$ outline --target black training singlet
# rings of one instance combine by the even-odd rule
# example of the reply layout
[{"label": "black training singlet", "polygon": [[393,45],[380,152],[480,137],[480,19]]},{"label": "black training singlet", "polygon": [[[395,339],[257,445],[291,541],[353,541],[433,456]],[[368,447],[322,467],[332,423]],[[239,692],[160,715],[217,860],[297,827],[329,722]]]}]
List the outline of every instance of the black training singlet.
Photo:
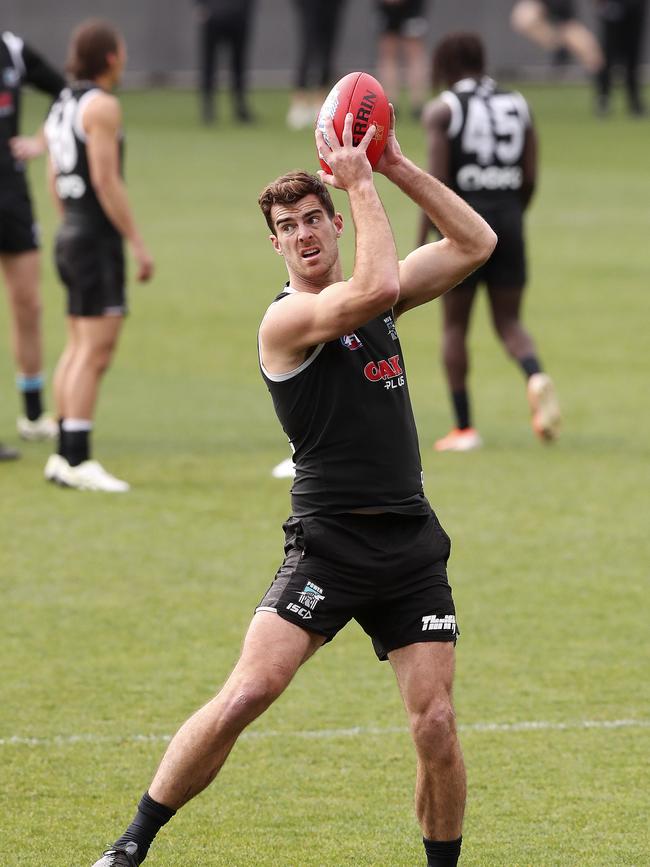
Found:
[{"label": "black training singlet", "polygon": [[[423,491],[420,453],[401,348],[391,310],[352,333],[317,346],[300,366],[290,373],[271,374],[260,364],[263,377],[271,394],[277,416],[293,447],[296,474],[292,490],[292,510],[294,515],[333,514],[368,508],[407,514],[425,514],[430,508]],[[274,299],[276,303],[295,290],[288,288]]]},{"label": "black training singlet", "polygon": [[448,133],[450,144],[450,185],[454,191],[481,213],[486,209],[500,208],[510,205],[520,207],[523,176],[522,161],[526,131],[531,123],[528,106],[523,96],[517,92],[500,90],[491,78],[484,76],[479,80],[468,78],[457,82],[452,89],[442,93],[441,98],[451,109],[451,118]]},{"label": "black training singlet", "polygon": [[[104,211],[92,185],[86,147],[86,138],[81,121],[85,106],[103,90],[91,82],[78,82],[64,89],[50,111],[45,126],[45,132],[54,169],[56,190],[64,209],[65,223],[85,232],[114,235],[120,235]],[[120,136],[119,147],[120,173],[122,171],[123,151],[123,140]]]}]

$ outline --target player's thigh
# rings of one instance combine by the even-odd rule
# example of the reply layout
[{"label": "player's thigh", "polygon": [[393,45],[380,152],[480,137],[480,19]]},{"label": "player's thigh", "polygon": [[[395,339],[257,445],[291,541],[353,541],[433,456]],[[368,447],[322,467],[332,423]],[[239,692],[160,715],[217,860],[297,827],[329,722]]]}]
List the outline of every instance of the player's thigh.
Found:
[{"label": "player's thigh", "polygon": [[459,285],[443,295],[443,329],[447,331],[459,329],[463,331],[467,331],[478,286],[481,276],[480,272],[475,272]]},{"label": "player's thigh", "polygon": [[247,671],[269,670],[288,683],[298,669],[325,641],[324,636],[311,632],[268,611],[258,611],[254,615],[245,636],[241,653],[236,669],[240,671]]},{"label": "player's thigh", "polygon": [[20,253],[0,253],[0,264],[11,303],[15,307],[24,306],[35,307],[39,306],[40,253],[38,249],[33,249]]},{"label": "player's thigh", "polygon": [[409,714],[423,713],[433,702],[450,700],[452,691],[455,668],[455,646],[453,642],[431,642],[429,643],[416,643],[395,650],[389,653],[388,657],[395,674],[406,709]]},{"label": "player's thigh", "polygon": [[487,287],[488,296],[493,324],[497,330],[520,320],[521,309],[524,290],[524,286],[503,286],[490,283]]}]

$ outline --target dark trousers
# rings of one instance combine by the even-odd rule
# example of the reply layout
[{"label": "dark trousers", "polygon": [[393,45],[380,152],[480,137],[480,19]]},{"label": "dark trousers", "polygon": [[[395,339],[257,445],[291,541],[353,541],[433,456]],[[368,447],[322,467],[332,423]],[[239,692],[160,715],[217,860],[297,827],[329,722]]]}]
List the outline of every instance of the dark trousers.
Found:
[{"label": "dark trousers", "polygon": [[230,57],[230,76],[231,92],[237,113],[246,112],[245,98],[246,94],[246,59],[248,43],[251,4],[245,3],[242,10],[222,15],[212,15],[201,24],[199,34],[200,77],[199,82],[203,103],[205,119],[210,119],[213,111],[212,103],[214,91],[217,85],[218,53],[219,46],[224,45],[228,46]]},{"label": "dark trousers", "polygon": [[604,99],[608,98],[611,88],[613,67],[619,61],[623,66],[628,104],[631,111],[638,111],[642,109],[639,81],[639,68],[645,17],[645,0],[628,0],[628,2],[607,4],[601,17],[601,41],[605,60],[604,65],[598,77],[598,92]]},{"label": "dark trousers", "polygon": [[332,59],[341,11],[345,0],[293,0],[298,20],[299,58],[296,72],[295,85],[297,89],[324,88],[332,82]]}]

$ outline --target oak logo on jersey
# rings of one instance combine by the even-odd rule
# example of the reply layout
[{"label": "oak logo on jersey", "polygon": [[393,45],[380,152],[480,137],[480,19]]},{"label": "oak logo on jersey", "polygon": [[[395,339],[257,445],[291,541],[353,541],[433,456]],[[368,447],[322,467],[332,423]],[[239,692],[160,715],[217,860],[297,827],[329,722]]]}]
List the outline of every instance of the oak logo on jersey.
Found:
[{"label": "oak logo on jersey", "polygon": [[362,342],[355,333],[347,334],[340,337],[340,341],[344,347],[350,350],[356,350],[362,347]]},{"label": "oak logo on jersey", "polygon": [[399,355],[394,355],[387,359],[382,359],[378,361],[372,361],[365,365],[364,370],[364,374],[369,381],[376,382],[383,380],[389,380],[403,375],[403,369],[401,368]]}]

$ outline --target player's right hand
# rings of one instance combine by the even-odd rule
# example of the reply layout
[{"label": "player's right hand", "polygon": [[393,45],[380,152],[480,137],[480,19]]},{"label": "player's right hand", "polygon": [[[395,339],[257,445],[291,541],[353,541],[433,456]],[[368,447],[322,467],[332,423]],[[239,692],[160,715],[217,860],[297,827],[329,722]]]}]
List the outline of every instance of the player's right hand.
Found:
[{"label": "player's right hand", "polygon": [[140,243],[132,247],[133,254],[137,264],[137,280],[140,282],[146,282],[150,280],[154,273],[155,267],[153,258],[147,249],[144,244]]},{"label": "player's right hand", "polygon": [[318,174],[323,182],[340,189],[348,191],[357,184],[372,183],[372,168],[367,158],[366,151],[376,132],[376,127],[371,125],[358,145],[354,147],[352,132],[353,117],[352,113],[347,113],[345,120],[341,142],[338,138],[332,120],[328,117],[325,121],[325,135],[318,127],[315,132],[317,148],[320,156],[330,167],[332,175],[320,170]]}]

